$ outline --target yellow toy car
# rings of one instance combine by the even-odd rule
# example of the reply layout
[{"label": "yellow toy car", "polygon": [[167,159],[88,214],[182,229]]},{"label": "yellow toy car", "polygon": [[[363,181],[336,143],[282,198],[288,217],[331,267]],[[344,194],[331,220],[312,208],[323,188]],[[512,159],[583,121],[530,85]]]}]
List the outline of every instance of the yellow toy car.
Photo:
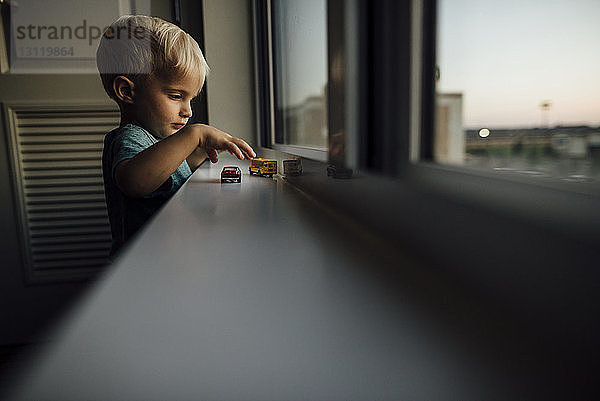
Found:
[{"label": "yellow toy car", "polygon": [[277,162],[276,160],[257,158],[253,158],[249,170],[250,175],[266,176],[271,177],[277,173]]}]

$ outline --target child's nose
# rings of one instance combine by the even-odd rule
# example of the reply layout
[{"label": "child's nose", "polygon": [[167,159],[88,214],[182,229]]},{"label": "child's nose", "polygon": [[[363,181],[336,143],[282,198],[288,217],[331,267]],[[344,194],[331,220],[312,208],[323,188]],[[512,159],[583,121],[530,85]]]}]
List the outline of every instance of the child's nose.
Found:
[{"label": "child's nose", "polygon": [[187,118],[191,118],[192,114],[192,111],[191,106],[189,103],[182,107],[179,114],[182,117]]}]

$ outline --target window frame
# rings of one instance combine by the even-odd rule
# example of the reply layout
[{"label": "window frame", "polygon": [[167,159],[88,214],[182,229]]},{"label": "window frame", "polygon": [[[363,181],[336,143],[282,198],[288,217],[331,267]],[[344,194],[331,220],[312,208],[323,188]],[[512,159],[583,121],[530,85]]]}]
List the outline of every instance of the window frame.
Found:
[{"label": "window frame", "polygon": [[[572,221],[581,221],[600,222],[600,213],[594,213],[592,208],[565,210],[565,202],[570,199],[573,203],[590,202],[600,205],[600,185],[596,183],[571,183],[554,180],[541,181],[535,178],[507,175],[495,172],[460,166],[445,165],[433,162],[433,142],[435,131],[435,86],[434,81],[436,60],[437,0],[412,0],[411,5],[411,57],[410,66],[405,61],[403,72],[411,75],[410,106],[410,130],[403,132],[397,129],[396,133],[410,138],[409,157],[403,159],[404,164],[398,171],[396,178],[417,183],[429,182],[442,195],[452,194],[463,202],[469,202],[469,197],[481,190],[478,198],[480,202],[504,213],[511,213],[497,196],[504,197],[508,204],[513,204],[510,199],[521,199],[532,207],[530,215],[525,217],[520,212],[523,224],[552,220],[557,216],[572,216]],[[556,206],[550,200],[558,197],[562,200]],[[394,34],[398,33],[397,25],[389,25]],[[496,187],[495,195],[490,195],[490,187]],[[471,195],[461,194],[462,189],[468,189]],[[543,203],[545,208],[534,207]]]},{"label": "window frame", "polygon": [[[171,5],[171,12],[173,23],[180,27],[196,40],[203,54],[206,55],[205,39],[204,34],[204,19],[203,2],[186,1],[178,0],[174,0]],[[207,97],[208,85],[206,81],[200,93],[192,102],[192,116],[189,123],[198,123],[209,124],[208,101],[208,95]]]},{"label": "window frame", "polygon": [[[436,59],[437,11],[437,0],[412,0],[412,34],[413,38],[411,76],[411,148],[409,162],[403,178],[422,180],[435,179],[443,176],[452,181],[452,187],[462,187],[471,185],[469,181],[474,177],[485,180],[498,186],[503,193],[518,195],[527,193],[528,198],[544,204],[549,197],[562,192],[561,198],[572,198],[575,203],[582,196],[600,201],[600,185],[596,183],[572,183],[559,181],[555,179],[541,181],[535,178],[504,174],[497,172],[466,167],[440,164],[433,161],[433,144],[435,132],[435,88],[434,79]],[[563,215],[565,210],[553,209],[551,215]],[[489,199],[489,203],[496,203],[494,199]],[[548,214],[540,218],[552,218]],[[573,217],[581,217],[577,212]],[[534,214],[542,213],[537,209]]]},{"label": "window frame", "polygon": [[275,88],[276,67],[273,61],[274,57],[274,51],[272,23],[273,13],[271,0],[254,0],[252,4],[253,10],[254,64],[255,62],[256,102],[257,128],[258,135],[257,142],[261,147],[272,149],[281,152],[324,162],[328,160],[328,150],[321,150],[310,147],[298,145],[277,143],[275,139],[279,133],[275,131],[280,124],[276,110],[277,100],[277,94]]},{"label": "window frame", "polygon": [[[504,229],[508,232],[518,227],[544,230],[553,226],[553,232],[562,238],[561,227],[568,228],[567,239],[599,242],[589,236],[600,227],[600,188],[597,184],[542,181],[529,177],[520,177],[456,166],[433,163],[433,141],[435,114],[436,12],[437,0],[414,0],[406,3],[393,0],[383,0],[376,2],[329,0],[328,7],[343,7],[337,14],[344,16],[342,24],[327,27],[331,41],[331,29],[337,29],[341,36],[345,52],[345,71],[354,71],[359,80],[348,79],[342,90],[344,94],[343,120],[349,134],[346,138],[350,145],[341,163],[354,169],[357,175],[366,180],[380,176],[389,177],[391,187],[408,185],[424,189],[432,196],[442,199],[452,199],[457,206],[456,210],[449,209],[449,213],[461,213],[464,208],[473,207],[495,216],[505,216],[512,223]],[[264,150],[275,157],[285,157],[285,153],[297,154],[292,147],[277,147],[265,141],[265,131],[273,128],[273,121],[261,100],[260,93],[272,93],[272,81],[261,80],[261,70],[257,69],[257,101],[259,142]],[[485,231],[479,222],[465,215],[464,230]],[[295,180],[306,192],[319,191],[303,184],[311,181],[310,175]],[[258,58],[268,56],[261,44],[255,42]],[[268,0],[254,0],[255,15],[262,5],[268,4]],[[355,183],[356,193],[365,196],[359,184]],[[334,203],[357,202],[335,198]],[[390,36],[404,39],[396,42],[387,40]],[[364,210],[365,222],[373,211]],[[326,167],[317,163],[319,170]],[[522,252],[528,252],[525,243]],[[337,185],[333,179],[332,188]]]},{"label": "window frame", "polygon": [[[456,287],[458,293],[469,293],[476,297],[478,307],[518,329],[520,335],[542,340],[551,345],[564,340],[564,331],[568,329],[570,333],[593,333],[598,325],[588,317],[597,315],[600,251],[600,188],[579,183],[548,183],[525,177],[509,177],[501,174],[433,163],[431,155],[425,148],[432,145],[421,133],[428,133],[433,139],[435,36],[435,0],[414,0],[406,3],[395,0],[368,2],[345,0],[343,14],[346,20],[358,25],[360,32],[359,41],[350,29],[344,29],[345,48],[354,47],[354,53],[346,51],[346,68],[360,70],[358,82],[345,84],[344,125],[355,124],[356,155],[345,154],[344,163],[356,159],[355,177],[349,180],[335,179],[326,175],[326,163],[303,159],[303,175],[296,177],[284,177],[285,181],[305,195],[307,199],[331,213],[332,219],[342,218],[367,233],[384,248],[389,250],[390,268],[400,277],[415,275],[434,277]],[[390,36],[402,39],[401,53],[386,44]],[[287,156],[271,148],[260,148],[266,156],[281,159]],[[419,263],[418,272],[401,262],[406,255]],[[410,14],[408,32],[406,26],[400,23],[406,12]],[[394,135],[400,137],[396,143],[401,149],[388,147]],[[399,123],[391,112],[402,108]],[[430,296],[434,299],[438,295],[433,287]],[[407,84],[409,89],[399,93]]]},{"label": "window frame", "polygon": [[[436,96],[434,79],[436,62],[437,43],[437,0],[412,0],[413,24],[412,32],[414,44],[412,51],[413,64],[412,69],[413,84],[411,88],[413,108],[411,112],[411,120],[416,123],[411,126],[411,162],[408,170],[413,174],[418,174],[421,165],[433,175],[436,168],[444,174],[454,173],[452,179],[459,183],[462,175],[467,177],[476,176],[491,180],[497,180],[497,184],[503,187],[505,192],[517,192],[522,191],[523,186],[528,184],[540,191],[540,201],[550,193],[557,191],[564,191],[566,197],[571,192],[575,198],[580,194],[598,198],[600,194],[600,183],[571,183],[558,180],[554,178],[542,181],[536,178],[505,174],[497,172],[456,165],[447,165],[434,162],[433,147],[435,132],[435,100]],[[427,75],[432,78],[426,80]]]}]

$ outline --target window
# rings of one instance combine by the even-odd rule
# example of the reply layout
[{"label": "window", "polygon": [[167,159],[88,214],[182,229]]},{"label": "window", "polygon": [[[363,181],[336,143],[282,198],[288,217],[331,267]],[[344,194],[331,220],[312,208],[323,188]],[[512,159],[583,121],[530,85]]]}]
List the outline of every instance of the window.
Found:
[{"label": "window", "polygon": [[264,2],[258,1],[256,5],[259,15],[262,11],[263,20],[256,27],[263,30],[262,36],[258,38],[257,45],[262,48],[263,56],[258,69],[262,71],[263,88],[269,86],[269,91],[263,95],[262,104],[266,98],[270,112],[263,113],[268,121],[259,129],[263,134],[263,145],[282,151],[319,160],[327,160],[328,133],[327,104],[328,73],[327,50],[327,0],[309,0],[300,2],[289,0],[273,0]]},{"label": "window", "polygon": [[[465,38],[477,42],[479,33],[472,11],[464,8],[492,9],[495,4],[464,0],[362,1],[328,0],[328,9],[341,4],[347,9],[328,14],[329,64],[329,115],[330,137],[335,133],[335,110],[344,110],[344,128],[357,127],[355,145],[360,177],[342,181],[326,177],[324,163],[307,163],[311,173],[288,181],[315,200],[370,232],[392,253],[397,249],[429,262],[411,271],[401,258],[391,258],[389,270],[449,282],[463,295],[473,297],[475,309],[492,313],[477,324],[498,319],[517,338],[529,338],[544,355],[540,361],[545,364],[547,355],[572,356],[572,338],[579,345],[578,355],[587,355],[589,348],[581,333],[595,332],[587,316],[595,315],[588,305],[597,305],[598,240],[600,187],[588,182],[576,172],[543,181],[526,171],[545,171],[533,164],[503,170],[502,164],[516,161],[508,155],[481,155],[481,165],[473,164],[475,156],[468,143],[469,129],[477,129],[478,140],[494,139],[500,128],[514,128],[518,121],[514,112],[501,119],[468,123],[471,95],[470,87],[448,83],[455,72],[469,85],[478,75],[456,67],[463,50],[481,54],[499,46],[490,39],[483,48],[471,45],[450,49],[453,36],[442,32],[446,27],[465,30]],[[500,37],[520,27],[513,49],[533,34],[529,26],[516,27],[522,18],[514,5],[513,13],[498,21],[502,10],[486,14],[487,28]],[[518,95],[522,85],[511,84],[522,73],[521,69],[503,70],[478,82],[482,85],[499,84],[495,89],[487,87],[488,100],[498,101],[500,94]],[[559,99],[547,94],[534,99],[532,131],[552,123]],[[344,97],[334,98],[336,62],[333,34],[343,37]],[[581,18],[565,12],[556,27],[568,27],[564,33],[542,42],[556,43],[560,38],[571,41],[576,30],[568,20]],[[599,48],[594,44],[586,54],[577,53],[569,65],[578,71],[594,68],[599,62],[584,63]],[[523,143],[522,154],[532,149],[531,161],[523,154],[521,163],[545,160],[544,147],[550,143]],[[492,111],[508,112],[520,98],[510,97]],[[566,164],[593,165],[593,155],[577,159],[566,157]],[[599,94],[597,77],[588,76],[590,92]],[[538,5],[541,16],[545,7],[557,7],[554,1]],[[340,24],[330,23],[335,16],[346,25],[336,32]],[[496,1],[500,9],[517,3]],[[487,55],[483,61],[506,62]],[[592,28],[588,41],[600,37]],[[584,125],[598,126],[594,116]],[[490,329],[492,343],[500,338]],[[543,81],[548,87],[561,80]],[[545,62],[559,62],[557,54]],[[563,162],[556,155],[555,167]],[[564,146],[559,135],[556,146]],[[597,102],[588,104],[599,111]],[[519,60],[528,60],[526,52]],[[266,86],[257,84],[258,92]],[[588,88],[579,86],[583,94]]]},{"label": "window", "polygon": [[500,2],[492,0],[438,0],[436,118],[433,158],[436,162],[493,171],[510,176],[520,175],[553,181],[597,182],[600,178],[600,81],[596,70],[600,60],[600,48],[597,44],[600,36],[600,27],[594,17],[600,13],[600,2],[580,0],[568,2]]}]

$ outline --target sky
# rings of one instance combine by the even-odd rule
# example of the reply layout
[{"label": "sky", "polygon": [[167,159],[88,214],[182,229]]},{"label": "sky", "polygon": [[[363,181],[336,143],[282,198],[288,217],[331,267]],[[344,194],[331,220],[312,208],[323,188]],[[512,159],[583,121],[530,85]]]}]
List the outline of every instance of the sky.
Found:
[{"label": "sky", "polygon": [[[542,125],[583,125],[600,126],[600,0],[438,0],[438,63],[440,70],[439,92],[463,93],[463,125],[468,128],[536,127]],[[275,25],[280,29],[278,46],[280,72],[288,84],[282,89],[283,102],[288,105],[301,103],[307,96],[319,95],[327,78],[326,17],[326,0],[278,0],[276,4],[277,19],[287,23]],[[551,102],[551,108],[542,114],[540,104],[547,101]]]},{"label": "sky", "polygon": [[[499,127],[537,127],[545,120],[550,125],[600,125],[600,0],[439,0],[438,21],[438,63],[440,70],[439,92],[463,93],[463,125],[468,128]],[[540,104],[544,101],[551,101],[551,107],[543,118]]]}]

